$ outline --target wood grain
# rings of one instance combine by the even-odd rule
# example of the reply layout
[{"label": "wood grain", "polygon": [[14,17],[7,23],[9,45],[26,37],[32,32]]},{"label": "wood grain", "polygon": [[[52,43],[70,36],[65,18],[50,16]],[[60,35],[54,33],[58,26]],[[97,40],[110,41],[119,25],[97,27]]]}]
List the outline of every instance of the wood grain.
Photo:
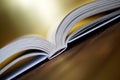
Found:
[{"label": "wood grain", "polygon": [[38,65],[38,67],[30,71],[17,79],[18,80],[120,80],[120,21],[118,24],[112,25],[108,28],[99,32],[94,34],[94,35],[87,38],[82,41],[80,40],[76,40],[78,41],[69,45],[72,46],[68,48],[64,53],[57,57],[51,60],[46,62],[41,65]]}]

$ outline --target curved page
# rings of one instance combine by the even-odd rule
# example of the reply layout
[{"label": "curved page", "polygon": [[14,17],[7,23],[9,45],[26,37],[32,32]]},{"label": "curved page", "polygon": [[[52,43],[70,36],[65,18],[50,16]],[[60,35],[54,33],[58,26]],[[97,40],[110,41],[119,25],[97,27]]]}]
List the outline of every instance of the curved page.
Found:
[{"label": "curved page", "polygon": [[[43,53],[36,53],[38,52],[35,53],[27,54],[16,59],[10,63],[2,69],[1,69],[0,73],[0,77],[4,79],[5,78],[5,80],[8,79],[6,80],[10,80],[20,74],[34,66],[39,63],[46,59],[48,57]],[[6,77],[4,77],[5,75]]]},{"label": "curved page", "polygon": [[[58,26],[64,17],[70,12],[76,8],[80,6],[88,3],[93,1],[95,0],[72,0],[68,1],[64,0],[0,0],[0,38],[0,48],[6,45],[15,39],[22,36],[27,35],[36,35],[40,36],[40,37],[50,41],[54,43],[54,38],[51,37],[51,35],[55,35],[54,33],[56,30]],[[47,39],[50,38],[52,39]]]}]

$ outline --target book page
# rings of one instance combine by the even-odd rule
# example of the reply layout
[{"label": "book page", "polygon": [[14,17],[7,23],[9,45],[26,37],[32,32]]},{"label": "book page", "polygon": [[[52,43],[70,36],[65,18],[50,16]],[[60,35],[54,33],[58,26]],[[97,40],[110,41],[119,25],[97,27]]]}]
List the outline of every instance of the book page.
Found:
[{"label": "book page", "polygon": [[91,2],[95,0],[72,0],[68,1],[64,0],[1,0],[0,3],[0,38],[0,48],[1,48],[17,38],[22,37],[20,36],[31,35],[35,35],[40,36],[40,37],[49,41],[48,39],[48,35],[50,37],[56,30],[60,23],[67,14],[78,7]]},{"label": "book page", "polygon": [[69,36],[77,30],[84,27],[86,25],[98,19],[99,18],[104,16],[107,15],[107,11],[105,14],[105,12],[103,13],[94,15],[87,18],[79,22],[74,26],[72,27],[68,34],[68,36]]},{"label": "book page", "polygon": [[[2,69],[1,70],[0,74],[3,74],[1,75],[0,76],[1,77],[7,76],[5,77],[7,78],[11,78],[16,76],[20,74],[30,68],[41,62],[47,58],[47,57],[44,53],[40,52],[42,53],[35,53],[31,55],[32,54],[27,54],[16,59],[10,63]],[[7,79],[10,80],[12,79]]]}]

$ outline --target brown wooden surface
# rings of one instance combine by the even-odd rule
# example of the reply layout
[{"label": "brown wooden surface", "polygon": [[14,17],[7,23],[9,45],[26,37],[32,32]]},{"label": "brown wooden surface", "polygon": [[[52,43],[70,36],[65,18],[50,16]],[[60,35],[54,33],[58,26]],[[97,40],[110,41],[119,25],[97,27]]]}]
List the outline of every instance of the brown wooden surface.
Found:
[{"label": "brown wooden surface", "polygon": [[48,61],[29,72],[18,78],[16,79],[21,80],[120,80],[120,23],[118,23],[96,34],[81,42],[78,41],[76,45],[73,46],[69,49],[59,56],[49,61]]}]

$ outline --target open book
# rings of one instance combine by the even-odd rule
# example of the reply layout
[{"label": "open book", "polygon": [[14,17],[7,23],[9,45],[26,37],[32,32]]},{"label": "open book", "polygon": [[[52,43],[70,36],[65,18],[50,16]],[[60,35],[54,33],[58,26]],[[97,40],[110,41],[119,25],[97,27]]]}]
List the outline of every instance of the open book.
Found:
[{"label": "open book", "polygon": [[22,73],[32,67],[46,59],[51,59],[55,57],[61,53],[67,48],[67,44],[72,42],[79,38],[86,35],[95,30],[100,28],[109,23],[120,18],[120,0],[72,0],[68,1],[64,0],[1,0],[0,3],[0,55],[0,75],[3,76],[7,74],[8,75],[2,78],[4,78],[11,79]]}]

